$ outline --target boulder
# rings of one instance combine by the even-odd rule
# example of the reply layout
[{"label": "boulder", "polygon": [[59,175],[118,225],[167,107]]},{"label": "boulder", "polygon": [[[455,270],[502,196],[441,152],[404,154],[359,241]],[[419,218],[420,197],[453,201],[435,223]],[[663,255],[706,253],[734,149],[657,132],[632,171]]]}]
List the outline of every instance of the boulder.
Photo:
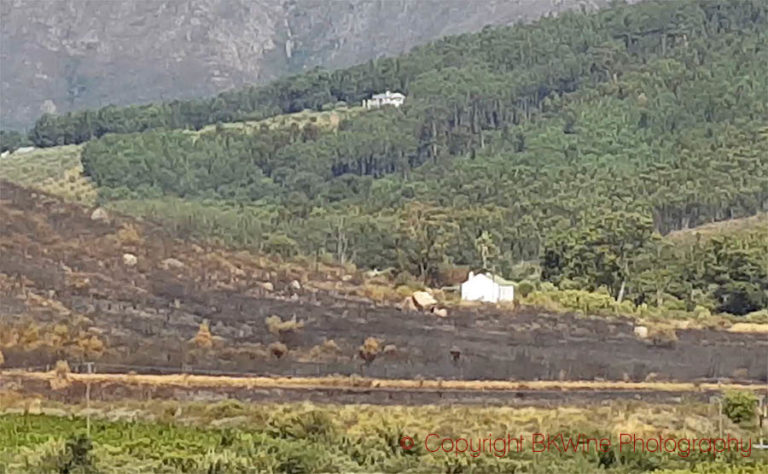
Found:
[{"label": "boulder", "polygon": [[106,210],[100,207],[94,210],[91,214],[90,218],[94,221],[105,221],[103,222],[109,221],[109,215]]},{"label": "boulder", "polygon": [[385,355],[396,355],[398,351],[396,345],[392,344],[387,344],[381,352]]},{"label": "boulder", "polygon": [[29,400],[27,407],[27,413],[33,415],[38,415],[42,413],[42,404],[41,399],[36,398]]},{"label": "boulder", "polygon": [[183,268],[185,266],[184,263],[177,259],[173,258],[167,258],[162,261],[160,265],[164,270],[179,269]]},{"label": "boulder", "polygon": [[639,338],[644,339],[648,337],[648,328],[645,326],[635,326],[634,328],[634,332],[635,336]]},{"label": "boulder", "polygon": [[263,289],[270,292],[274,291],[274,285],[270,282],[263,282],[259,284]]},{"label": "boulder", "polygon": [[412,297],[413,301],[418,309],[425,310],[429,310],[438,303],[437,301],[432,295],[425,291],[418,291],[413,293]]},{"label": "boulder", "polygon": [[299,290],[301,289],[301,285],[298,280],[292,280],[289,285],[291,289],[295,290]]},{"label": "boulder", "polygon": [[417,311],[418,308],[416,306],[413,300],[414,299],[410,297],[406,297],[400,305],[401,310],[406,311]]},{"label": "boulder", "polygon": [[124,253],[122,257],[124,266],[125,265],[131,267],[135,266],[138,262],[136,255],[129,253]]},{"label": "boulder", "polygon": [[447,309],[443,308],[438,308],[440,309],[434,309],[433,312],[436,316],[443,318],[447,317],[448,315]]}]

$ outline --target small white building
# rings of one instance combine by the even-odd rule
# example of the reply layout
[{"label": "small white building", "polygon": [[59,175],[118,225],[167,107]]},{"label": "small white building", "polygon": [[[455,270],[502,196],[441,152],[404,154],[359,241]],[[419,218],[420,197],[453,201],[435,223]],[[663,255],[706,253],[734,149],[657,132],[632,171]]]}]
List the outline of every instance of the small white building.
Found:
[{"label": "small white building", "polygon": [[482,273],[476,274],[470,272],[466,281],[461,284],[461,299],[467,301],[479,301],[483,302],[496,303],[504,301],[513,301],[514,297],[514,283],[513,283],[495,275]]},{"label": "small white building", "polygon": [[363,100],[362,104],[366,109],[377,108],[387,105],[391,105],[399,108],[404,102],[406,96],[397,92],[393,93],[388,90],[382,94],[375,94],[368,100]]}]

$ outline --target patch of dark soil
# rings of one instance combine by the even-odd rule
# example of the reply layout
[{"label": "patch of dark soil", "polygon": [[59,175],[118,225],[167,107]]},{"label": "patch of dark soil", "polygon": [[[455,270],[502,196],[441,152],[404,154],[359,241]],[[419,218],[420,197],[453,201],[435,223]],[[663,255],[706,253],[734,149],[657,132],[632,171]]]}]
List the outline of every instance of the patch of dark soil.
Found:
[{"label": "patch of dark soil", "polygon": [[[768,339],[762,334],[739,334],[713,330],[677,330],[678,340],[663,348],[635,338],[631,321],[548,314],[530,309],[510,313],[495,309],[451,309],[448,319],[345,298],[335,291],[313,289],[311,280],[293,289],[287,282],[301,276],[294,270],[280,269],[280,262],[175,240],[153,224],[116,216],[108,223],[90,221],[90,211],[3,182],[0,212],[0,324],[7,328],[17,324],[76,324],[82,334],[97,334],[106,349],[98,356],[65,352],[43,339],[29,347],[4,350],[6,366],[45,365],[65,356],[73,363],[94,359],[107,370],[178,371],[183,369],[289,375],[361,374],[381,378],[514,379],[524,380],[593,379],[642,381],[647,378],[688,381],[721,377],[755,381],[767,380],[765,357]],[[381,347],[395,345],[398,357],[378,356],[367,365],[358,356],[358,349],[367,337],[379,338]],[[273,315],[300,323],[293,333],[271,333],[264,319]],[[211,347],[197,347],[190,342],[206,321],[213,337]],[[278,360],[268,348],[279,341],[285,343],[289,351]],[[315,349],[332,339],[340,352],[327,355]],[[123,263],[123,253],[135,254],[139,263],[131,267]],[[160,263],[171,257],[184,265],[173,269]],[[328,275],[328,279],[343,286],[340,277]],[[276,290],[263,289],[267,278]]]}]

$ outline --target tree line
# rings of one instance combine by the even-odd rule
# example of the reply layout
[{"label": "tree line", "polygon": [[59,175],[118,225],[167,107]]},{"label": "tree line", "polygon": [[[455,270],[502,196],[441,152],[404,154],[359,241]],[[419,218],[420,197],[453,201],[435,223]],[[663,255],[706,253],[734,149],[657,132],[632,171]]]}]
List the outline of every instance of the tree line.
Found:
[{"label": "tree line", "polygon": [[[400,56],[332,72],[316,70],[267,85],[224,93],[213,99],[79,112],[59,117],[43,116],[30,136],[38,146],[87,141],[82,157],[85,170],[100,186],[102,196],[136,212],[153,214],[172,222],[181,233],[210,235],[283,255],[330,255],[338,261],[379,268],[392,266],[434,283],[443,265],[483,266],[511,276],[520,262],[538,262],[543,278],[566,288],[608,289],[615,298],[660,305],[663,300],[743,314],[767,307],[764,250],[759,235],[743,235],[691,248],[670,248],[660,235],[710,222],[752,215],[768,209],[768,50],[768,4],[743,0],[687,0],[615,6],[592,14],[572,13],[534,23],[447,38]],[[332,107],[337,101],[354,102],[385,89],[405,91],[405,106],[349,116],[333,131],[307,124],[280,129],[262,127],[250,132],[223,127],[197,132],[202,126],[222,121],[253,120],[283,113]]]}]

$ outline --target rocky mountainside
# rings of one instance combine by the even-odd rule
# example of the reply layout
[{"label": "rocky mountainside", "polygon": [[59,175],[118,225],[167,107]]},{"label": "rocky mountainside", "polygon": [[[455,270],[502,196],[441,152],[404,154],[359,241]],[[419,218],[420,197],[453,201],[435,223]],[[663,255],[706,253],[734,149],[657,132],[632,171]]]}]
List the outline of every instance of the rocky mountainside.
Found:
[{"label": "rocky mountainside", "polygon": [[489,24],[509,24],[575,8],[599,8],[609,0],[370,0],[141,0],[109,3],[101,0],[61,0],[53,3],[36,0],[0,0],[0,119],[2,128],[25,128],[43,112],[61,112],[113,103],[119,105],[207,95],[246,83],[260,82],[317,65],[333,68],[361,62],[382,55],[392,55],[441,36],[477,30]]}]

